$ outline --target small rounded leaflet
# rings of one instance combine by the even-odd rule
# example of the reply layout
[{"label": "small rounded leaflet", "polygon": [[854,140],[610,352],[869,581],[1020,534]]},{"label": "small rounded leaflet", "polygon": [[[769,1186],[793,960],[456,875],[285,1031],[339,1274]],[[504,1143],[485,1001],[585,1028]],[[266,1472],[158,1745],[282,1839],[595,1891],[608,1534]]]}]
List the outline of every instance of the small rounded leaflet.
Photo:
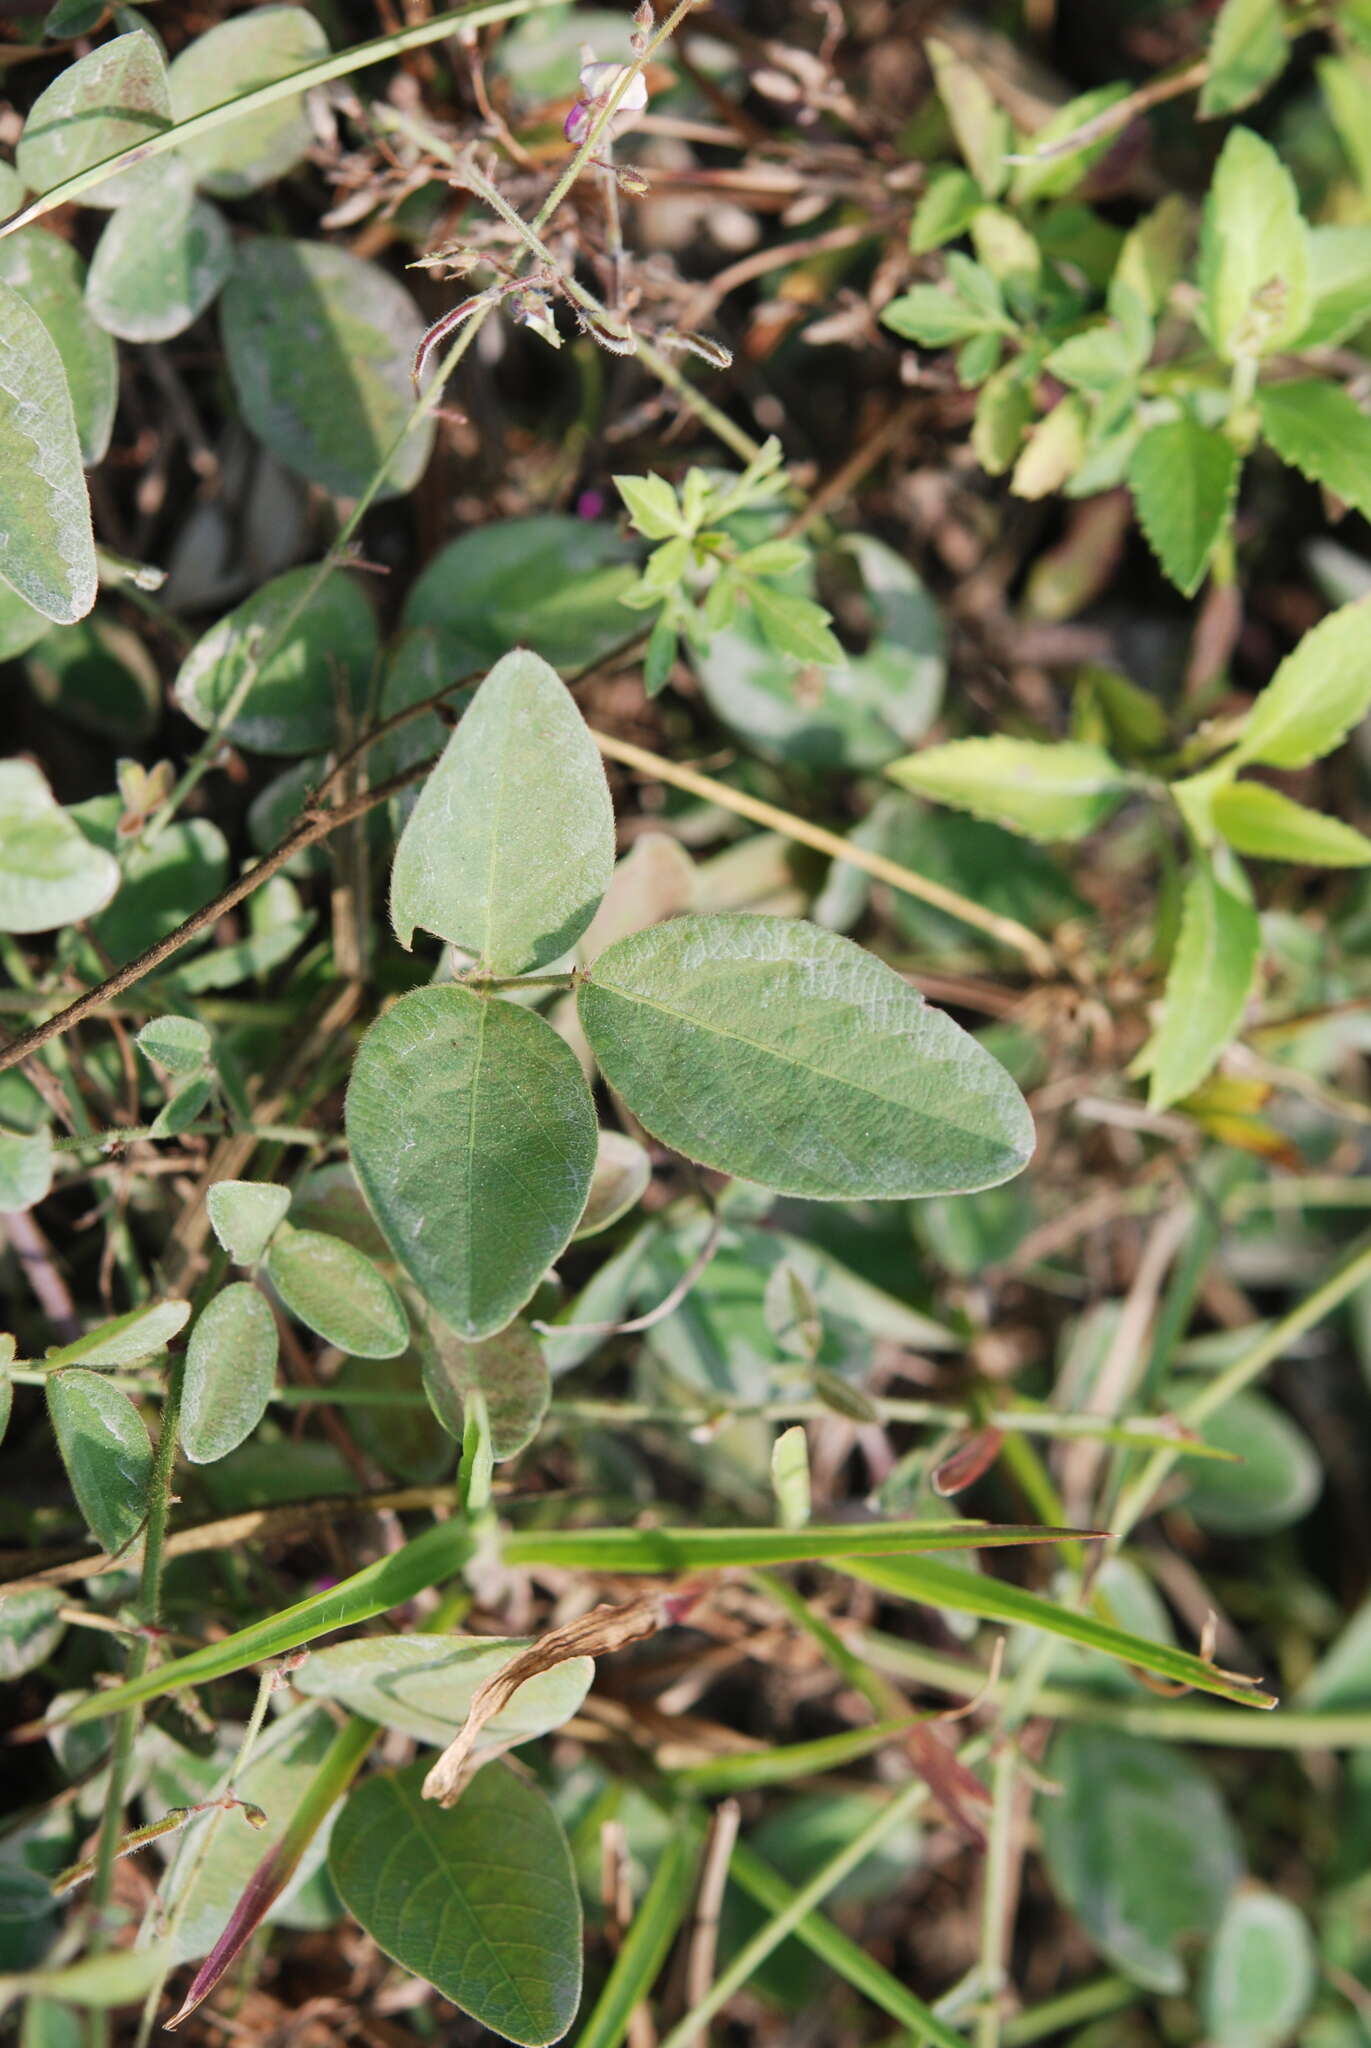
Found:
[{"label": "small rounded leaflet", "polygon": [[197,1317],[188,1341],[182,1399],[181,1442],[187,1458],[198,1464],[214,1463],[247,1439],[261,1420],[273,1389],[278,1352],[278,1329],[268,1301],[251,1282],[234,1282],[215,1295]]}]

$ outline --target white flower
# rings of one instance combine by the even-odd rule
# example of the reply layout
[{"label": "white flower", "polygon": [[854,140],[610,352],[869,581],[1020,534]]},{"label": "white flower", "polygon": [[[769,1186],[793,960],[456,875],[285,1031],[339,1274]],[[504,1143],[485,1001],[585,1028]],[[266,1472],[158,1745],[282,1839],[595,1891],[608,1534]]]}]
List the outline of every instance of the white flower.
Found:
[{"label": "white flower", "polygon": [[649,98],[647,83],[641,71],[633,73],[630,66],[611,62],[587,61],[579,73],[578,98],[564,124],[564,132],[568,141],[578,144],[585,139],[596,116],[614,95],[625,78],[629,81],[610,121],[602,133],[607,141],[622,127],[631,126],[631,117],[646,108]]}]

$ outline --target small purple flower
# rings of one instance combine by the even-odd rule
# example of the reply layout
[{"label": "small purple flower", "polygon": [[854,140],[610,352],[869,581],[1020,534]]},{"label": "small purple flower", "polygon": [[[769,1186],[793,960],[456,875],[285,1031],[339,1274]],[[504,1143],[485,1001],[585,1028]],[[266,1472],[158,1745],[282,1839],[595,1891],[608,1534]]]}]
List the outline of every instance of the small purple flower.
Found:
[{"label": "small purple flower", "polygon": [[[612,62],[591,61],[586,62],[580,70],[577,101],[566,118],[563,131],[568,142],[577,145],[584,141],[596,117],[613,95],[630,67]],[[645,78],[639,71],[631,79],[610,121],[602,132],[605,141],[632,125],[632,117],[647,106],[649,96]]]}]

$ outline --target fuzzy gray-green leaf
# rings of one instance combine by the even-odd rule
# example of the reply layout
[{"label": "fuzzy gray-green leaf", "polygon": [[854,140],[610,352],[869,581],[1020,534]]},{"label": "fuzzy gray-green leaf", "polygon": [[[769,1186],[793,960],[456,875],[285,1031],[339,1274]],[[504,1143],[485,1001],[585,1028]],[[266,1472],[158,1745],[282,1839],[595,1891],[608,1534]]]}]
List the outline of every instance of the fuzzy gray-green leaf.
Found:
[{"label": "fuzzy gray-green leaf", "polygon": [[100,1545],[108,1552],[119,1551],[135,1537],[144,1519],[154,1456],[146,1428],[130,1397],[92,1371],[75,1370],[55,1373],[46,1386],[48,1406],[62,1458],[78,1507]]},{"label": "fuzzy gray-green leaf", "polygon": [[413,991],[387,1010],[366,1034],[354,1062],[345,1117],[354,1170],[392,1251],[441,1318],[464,1339],[487,1337],[510,1321],[569,1240],[583,1211],[596,1157],[596,1125],[592,1099],[574,1054],[542,1018],[497,998],[452,986]]},{"label": "fuzzy gray-green leaf", "polygon": [[796,920],[725,915],[677,919],[620,941],[599,957],[577,988],[581,1025],[606,1076],[648,1131],[690,1158],[783,1192],[823,1199],[896,1198],[992,1186],[1021,1170],[1033,1150],[1033,1126],[1023,1098],[1000,1064],[884,964],[844,938]]},{"label": "fuzzy gray-green leaf", "polygon": [[309,1329],[351,1355],[374,1358],[399,1356],[409,1345],[408,1321],[397,1293],[368,1257],[340,1238],[282,1224],[273,1236],[266,1260],[266,1272],[285,1307]]},{"label": "fuzzy gray-green leaf", "polygon": [[531,2048],[558,2040],[575,2018],[581,1987],[581,1908],[566,1837],[544,1793],[497,1762],[481,1769],[455,1806],[446,1810],[420,1796],[426,1764],[368,1778],[352,1792],[334,1827],[328,1867],[345,1905],[381,1949],[493,2032]]},{"label": "fuzzy gray-green leaf", "polygon": [[0,580],[55,624],[73,623],[93,607],[97,586],[94,540],[80,445],[67,377],[59,350],[41,317],[12,286],[0,280],[0,474],[5,480],[0,502]]},{"label": "fuzzy gray-green leaf", "polygon": [[424,787],[403,833],[392,870],[391,911],[396,934],[407,948],[417,926],[473,954],[492,975],[517,975],[564,955],[587,928],[610,882],[615,848],[613,815],[603,764],[576,705],[554,669],[536,654],[516,649],[491,669]]},{"label": "fuzzy gray-green leaf", "polygon": [[187,1457],[196,1464],[214,1463],[246,1440],[261,1421],[273,1388],[278,1350],[277,1326],[266,1298],[249,1282],[232,1282],[209,1301],[196,1320],[187,1347],[180,1437]]}]

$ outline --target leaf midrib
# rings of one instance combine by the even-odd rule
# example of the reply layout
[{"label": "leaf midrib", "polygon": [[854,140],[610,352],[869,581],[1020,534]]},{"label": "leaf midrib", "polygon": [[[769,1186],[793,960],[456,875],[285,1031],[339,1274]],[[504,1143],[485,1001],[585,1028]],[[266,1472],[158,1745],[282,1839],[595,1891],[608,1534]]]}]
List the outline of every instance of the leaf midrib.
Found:
[{"label": "leaf midrib", "polygon": [[[674,1009],[668,1004],[597,981],[588,973],[582,984],[630,1003],[638,1003],[678,1022],[743,1045],[799,1072],[808,1073],[825,1082],[846,1087],[875,1101],[908,1112],[912,1105],[898,1097],[887,1095],[863,1083],[813,1065],[739,1032],[711,1023],[705,1023],[688,1013]],[[941,1122],[951,1129],[986,1143],[985,1133],[976,1131],[952,1118],[930,1112],[914,1112],[928,1115],[930,1121]],[[752,962],[757,966],[780,963]]]}]

